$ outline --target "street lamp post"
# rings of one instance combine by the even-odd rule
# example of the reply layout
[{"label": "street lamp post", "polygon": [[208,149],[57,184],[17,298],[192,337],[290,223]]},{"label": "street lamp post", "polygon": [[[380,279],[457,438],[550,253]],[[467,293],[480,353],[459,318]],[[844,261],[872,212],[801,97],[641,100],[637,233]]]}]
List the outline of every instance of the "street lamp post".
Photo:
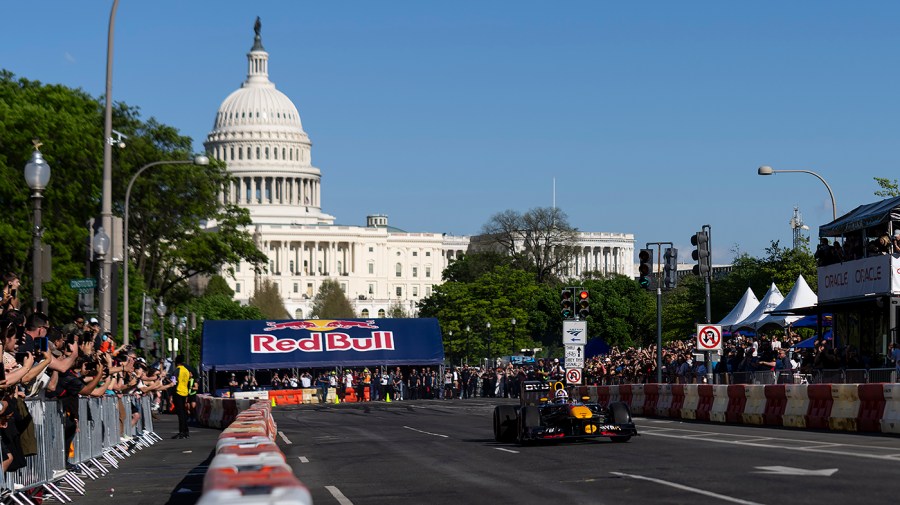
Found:
[{"label": "street lamp post", "polygon": [[174,365],[176,353],[177,341],[176,329],[177,329],[178,318],[174,312],[169,316],[169,322],[172,328],[172,333],[170,349],[172,364]]},{"label": "street lamp post", "polygon": [[822,176],[812,171],[804,170],[775,170],[770,166],[764,166],[766,165],[758,167],[758,175],[772,175],[778,173],[806,173],[815,176],[824,184],[830,196],[833,210],[833,220],[836,220],[837,216],[836,201],[832,189]]},{"label": "street lamp post", "polygon": [[466,355],[465,360],[466,366],[468,366],[469,348],[469,338],[471,330],[470,326],[468,324],[466,327]]},{"label": "street lamp post", "polygon": [[162,299],[160,297],[156,310],[160,323],[160,342],[159,353],[160,365],[162,362],[162,360],[165,355],[165,348],[164,325],[164,317],[166,313],[167,308]]},{"label": "street lamp post", "polygon": [[[101,205],[101,225],[108,230],[112,229],[112,130],[112,84],[113,50],[115,19],[119,0],[113,0],[108,27],[108,33],[106,67],[104,125],[104,142]],[[109,290],[100,290],[99,318],[102,331],[110,331],[112,299]],[[112,262],[112,255],[104,255],[102,271],[111,272]]]},{"label": "street lamp post", "polygon": [[517,322],[515,318],[511,318],[511,326],[512,330],[511,335],[511,340],[513,344],[514,346],[515,344],[515,334],[516,322]]},{"label": "street lamp post", "polygon": [[[452,330],[448,330],[449,341],[451,344],[452,346],[453,340],[452,338],[453,334]],[[451,365],[452,363],[452,357],[451,359]]]},{"label": "street lamp post", "polygon": [[486,325],[488,336],[488,344],[489,366],[493,369],[492,346],[492,342],[491,323],[487,321]]},{"label": "street lamp post", "polygon": [[210,164],[207,156],[200,155],[191,160],[161,161],[153,162],[143,166],[133,175],[127,187],[126,191],[123,224],[123,237],[124,241],[123,254],[123,265],[124,269],[123,286],[123,343],[128,344],[130,339],[129,322],[129,217],[130,197],[132,188],[137,178],[146,170],[155,166],[166,164],[173,165],[180,165],[189,164],[203,166]]},{"label": "street lamp post", "polygon": [[33,235],[33,284],[32,309],[37,311],[39,303],[46,313],[46,308],[41,304],[42,296],[42,282],[43,274],[42,270],[43,258],[41,201],[43,197],[42,192],[46,187],[49,181],[51,173],[50,166],[43,158],[39,150],[40,143],[35,141],[35,149],[29,161],[24,168],[24,175],[27,185],[32,191],[32,197],[34,218]]}]

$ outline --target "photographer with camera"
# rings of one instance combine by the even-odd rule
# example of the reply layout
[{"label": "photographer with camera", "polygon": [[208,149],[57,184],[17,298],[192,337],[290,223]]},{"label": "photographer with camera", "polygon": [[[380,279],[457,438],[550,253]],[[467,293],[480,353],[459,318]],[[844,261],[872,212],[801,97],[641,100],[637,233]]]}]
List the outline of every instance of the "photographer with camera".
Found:
[{"label": "photographer with camera", "polygon": [[9,272],[4,275],[4,286],[2,292],[2,299],[0,299],[0,315],[1,315],[12,309],[19,310],[20,304],[18,297],[18,289],[20,285],[20,280],[16,273]]}]

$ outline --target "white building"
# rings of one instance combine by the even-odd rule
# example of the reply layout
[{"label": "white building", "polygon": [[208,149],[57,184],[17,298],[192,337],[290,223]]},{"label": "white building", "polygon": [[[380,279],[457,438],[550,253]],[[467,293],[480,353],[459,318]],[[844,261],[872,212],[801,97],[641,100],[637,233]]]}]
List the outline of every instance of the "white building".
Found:
[{"label": "white building", "polygon": [[[468,250],[470,238],[436,233],[411,233],[389,226],[387,215],[367,215],[365,226],[337,225],[334,217],[323,212],[321,197],[321,170],[312,164],[310,139],[304,131],[297,108],[268,78],[268,54],[263,47],[257,26],[254,44],[248,55],[248,73],[246,81],[223,101],[218,111],[213,129],[204,145],[209,155],[226,163],[235,180],[222,194],[221,199],[248,208],[255,228],[254,235],[260,248],[269,258],[268,278],[276,284],[290,313],[298,319],[311,317],[312,300],[323,280],[330,278],[340,283],[360,317],[382,317],[397,303],[409,314],[415,314],[415,304],[431,294],[448,264]],[[571,276],[589,270],[633,276],[634,237],[630,234],[582,233],[581,251]],[[236,266],[235,278],[228,281],[238,300],[245,304],[253,294],[256,273],[246,264]]]}]

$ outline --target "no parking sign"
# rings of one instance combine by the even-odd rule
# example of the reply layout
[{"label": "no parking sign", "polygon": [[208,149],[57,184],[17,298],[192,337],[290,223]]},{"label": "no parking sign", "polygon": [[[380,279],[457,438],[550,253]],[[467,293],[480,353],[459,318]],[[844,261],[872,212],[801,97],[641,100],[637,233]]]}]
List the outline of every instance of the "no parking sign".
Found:
[{"label": "no parking sign", "polygon": [[697,350],[704,351],[713,351],[722,349],[722,331],[720,325],[697,325]]}]

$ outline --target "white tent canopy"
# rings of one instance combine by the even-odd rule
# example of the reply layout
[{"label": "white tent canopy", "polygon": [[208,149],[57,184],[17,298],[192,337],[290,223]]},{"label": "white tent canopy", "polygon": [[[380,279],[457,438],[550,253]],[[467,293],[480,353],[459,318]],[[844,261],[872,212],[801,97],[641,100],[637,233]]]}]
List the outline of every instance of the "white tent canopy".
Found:
[{"label": "white tent canopy", "polygon": [[768,312],[773,310],[785,299],[777,287],[773,282],[765,295],[751,314],[741,321],[731,326],[732,330],[747,327],[755,329],[759,327],[757,323],[766,317]]},{"label": "white tent canopy", "polygon": [[730,313],[723,318],[718,324],[725,330],[730,330],[733,325],[747,318],[759,304],[759,301],[751,288],[748,287],[741,299],[735,306]]},{"label": "white tent canopy", "polygon": [[[786,311],[802,307],[809,307],[817,304],[817,295],[809,286],[804,277],[800,274],[791,291],[775,309],[767,312],[779,312]],[[771,313],[757,323],[754,327],[758,329],[767,324],[777,324],[783,328],[801,318],[803,316],[791,315],[777,315]]]}]

